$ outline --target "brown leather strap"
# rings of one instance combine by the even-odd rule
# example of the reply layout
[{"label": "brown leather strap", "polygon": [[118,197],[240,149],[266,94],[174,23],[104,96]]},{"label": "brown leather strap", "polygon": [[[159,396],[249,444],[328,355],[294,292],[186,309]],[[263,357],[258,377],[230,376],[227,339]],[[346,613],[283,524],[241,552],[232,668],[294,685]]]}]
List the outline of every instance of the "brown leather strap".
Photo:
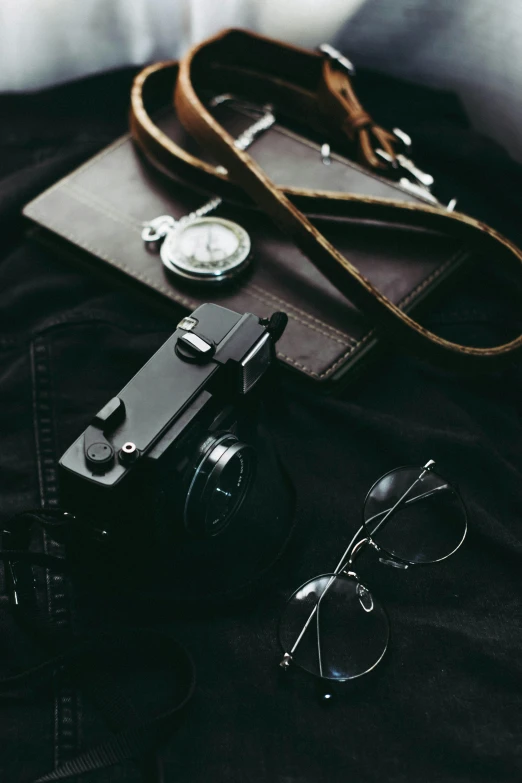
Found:
[{"label": "brown leather strap", "polygon": [[189,132],[226,167],[228,174],[193,157],[176,145],[153,124],[144,108],[141,93],[147,80],[152,82],[175,64],[151,66],[138,76],[133,91],[131,121],[134,136],[154,163],[171,176],[181,173],[212,192],[235,199],[245,193],[283,229],[324,275],[386,334],[420,357],[442,366],[475,369],[491,369],[522,350],[522,337],[495,348],[477,348],[451,343],[426,330],[387,299],[345,258],[335,249],[307,218],[304,212],[385,220],[436,231],[460,239],[520,273],[521,252],[516,246],[489,227],[467,216],[424,205],[329,192],[321,193],[295,188],[280,188],[271,181],[247,153],[236,148],[233,139],[219,124],[205,107],[198,94],[203,90],[238,92],[260,102],[283,101],[308,122],[319,116],[321,123],[343,129],[343,133],[356,139],[368,166],[375,140],[388,151],[392,135],[374,125],[360,106],[344,73],[341,78],[318,55],[240,30],[231,30],[223,33],[193,48],[180,64],[176,88],[176,106],[180,120]]},{"label": "brown leather strap", "polygon": [[[443,366],[482,365],[493,366],[522,350],[522,335],[508,343],[491,348],[479,348],[458,345],[431,333],[402,311],[373,286],[316,228],[284,191],[273,183],[247,153],[235,147],[234,140],[217,122],[201,102],[197,91],[209,85],[208,74],[212,64],[230,60],[235,54],[236,41],[243,61],[250,59],[257,68],[262,67],[263,60],[258,59],[266,41],[243,31],[228,31],[192,48],[180,64],[175,98],[178,115],[185,128],[225,166],[229,174],[296,244],[329,280],[358,307],[372,318],[379,328],[392,336],[412,352]],[[467,216],[422,206],[403,205],[390,207],[398,214],[408,212],[415,223],[460,238],[473,245],[480,244],[481,250],[494,249],[495,255],[511,263],[515,260],[520,264],[522,255],[516,246],[489,227]],[[257,39],[251,47],[245,45],[246,39]],[[269,42],[272,48],[279,45]],[[288,51],[284,56],[290,58]]]},{"label": "brown leather strap", "polygon": [[244,190],[229,179],[228,175],[218,168],[197,158],[178,145],[153,122],[147,106],[152,106],[152,110],[163,106],[166,96],[172,97],[172,86],[176,83],[179,67],[176,61],[156,63],[145,68],[135,78],[131,92],[130,125],[132,136],[152,165],[166,176],[176,181],[183,179],[213,194],[217,194],[237,202],[245,202]]},{"label": "brown leather strap", "polygon": [[318,86],[318,96],[320,105],[335,127],[341,128],[348,138],[357,143],[357,155],[360,162],[370,168],[375,169],[383,168],[383,162],[376,156],[374,149],[381,148],[394,159],[395,151],[396,137],[388,131],[375,124],[371,117],[364,109],[357,98],[350,79],[346,71],[337,67],[331,60],[325,59],[322,68],[322,78]]},{"label": "brown leather strap", "polygon": [[[204,84],[214,92],[231,92],[246,96],[258,103],[274,103],[279,113],[284,112],[312,127],[323,136],[345,147],[367,168],[379,171],[387,167],[375,154],[375,149],[381,148],[394,158],[397,138],[388,131],[375,124],[358,100],[348,73],[322,54],[286,44],[243,30],[231,29],[212,40],[215,44],[220,43],[219,52],[198,66],[206,71]],[[238,186],[231,185],[219,170],[191,156],[169,139],[150,118],[144,106],[159,93],[164,94],[165,80],[176,78],[178,67],[177,62],[161,62],[145,68],[135,79],[131,96],[130,126],[134,137],[154,165],[161,167],[165,174],[175,177],[189,173],[186,166],[192,167],[200,184],[223,195],[244,201],[244,194]],[[211,180],[217,177],[218,182],[213,184]]]}]

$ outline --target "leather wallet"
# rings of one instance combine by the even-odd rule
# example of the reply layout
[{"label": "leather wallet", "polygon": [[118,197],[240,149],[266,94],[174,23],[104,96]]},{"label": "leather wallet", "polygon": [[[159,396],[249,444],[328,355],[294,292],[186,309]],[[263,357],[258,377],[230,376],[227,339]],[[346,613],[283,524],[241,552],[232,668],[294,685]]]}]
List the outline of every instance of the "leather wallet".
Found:
[{"label": "leather wallet", "polygon": [[[249,311],[263,317],[278,309],[286,312],[290,323],[278,347],[278,356],[286,367],[325,389],[349,378],[374,354],[378,339],[371,323],[316,268],[300,250],[259,210],[225,201],[215,213],[244,225],[252,238],[253,260],[249,273],[238,282],[222,288],[197,288],[172,277],[158,258],[146,251],[140,236],[144,222],[164,213],[178,218],[197,208],[209,197],[185,182],[172,182],[150,166],[127,134],[26,205],[24,214],[44,229],[47,237],[54,236],[94,269],[102,266],[120,273],[120,279],[133,281],[179,308],[180,315],[210,300],[239,311]],[[365,277],[405,312],[421,302],[467,258],[460,242],[436,232],[408,227],[396,223],[315,214],[312,220],[336,247],[355,263]],[[279,184],[320,191],[336,191],[416,203],[417,197],[338,154],[331,153],[328,166],[323,161],[320,144],[277,123],[254,142],[250,154]],[[158,126],[177,144],[205,157],[180,124],[173,109],[168,109],[157,120]],[[226,104],[215,110],[221,124],[236,136],[253,121],[248,112]]]}]

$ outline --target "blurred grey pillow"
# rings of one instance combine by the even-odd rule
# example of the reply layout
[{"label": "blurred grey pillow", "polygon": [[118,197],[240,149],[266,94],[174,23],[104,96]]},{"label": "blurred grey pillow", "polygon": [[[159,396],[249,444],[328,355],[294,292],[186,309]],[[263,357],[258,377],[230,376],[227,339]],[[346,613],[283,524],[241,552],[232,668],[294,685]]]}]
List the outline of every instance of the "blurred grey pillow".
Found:
[{"label": "blurred grey pillow", "polygon": [[475,127],[498,141],[518,160],[522,161],[522,0],[367,0],[358,12],[344,24],[336,36],[336,42],[356,63],[424,84],[452,89],[460,96]]},{"label": "blurred grey pillow", "polygon": [[69,3],[59,0],[0,0],[0,91],[34,89],[109,68],[177,57],[191,44],[226,26],[249,26],[266,34],[311,46],[328,39],[343,49],[356,63],[421,83],[453,89],[462,99],[475,126],[501,143],[516,158],[522,161],[522,145],[519,130],[522,120],[522,45],[522,0],[284,0],[104,0],[85,0]]}]

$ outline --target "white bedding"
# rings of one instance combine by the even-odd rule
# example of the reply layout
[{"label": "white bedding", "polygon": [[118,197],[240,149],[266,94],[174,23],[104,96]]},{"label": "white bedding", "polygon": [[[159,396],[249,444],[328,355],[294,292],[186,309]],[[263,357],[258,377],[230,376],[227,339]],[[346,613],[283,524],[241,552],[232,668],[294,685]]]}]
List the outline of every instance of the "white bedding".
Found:
[{"label": "white bedding", "polygon": [[313,46],[324,40],[337,41],[356,63],[375,68],[422,83],[451,88],[460,94],[476,126],[502,143],[517,159],[522,160],[522,103],[520,99],[522,84],[522,0],[0,0],[0,91],[36,89],[109,68],[178,56],[192,43],[225,26],[248,26],[270,35]]}]

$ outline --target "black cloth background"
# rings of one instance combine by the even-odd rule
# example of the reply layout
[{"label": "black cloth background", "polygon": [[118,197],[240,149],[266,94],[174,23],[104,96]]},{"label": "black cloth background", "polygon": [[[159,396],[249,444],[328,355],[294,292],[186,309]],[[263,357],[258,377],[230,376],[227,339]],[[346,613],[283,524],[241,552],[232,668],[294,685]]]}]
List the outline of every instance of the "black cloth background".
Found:
[{"label": "black cloth background", "polygon": [[[190,584],[178,605],[70,589],[65,582],[40,575],[40,599],[64,625],[85,631],[131,623],[172,629],[194,656],[198,672],[198,690],[182,724],[161,753],[166,783],[249,783],[340,783],[346,781],[515,781],[522,775],[520,708],[522,701],[522,591],[520,362],[497,374],[479,378],[442,373],[391,352],[371,372],[338,397],[322,398],[286,385],[286,410],[274,423],[277,440],[298,490],[297,528],[289,550],[254,596],[224,605],[190,606]],[[171,332],[179,314],[160,315],[129,293],[86,274],[31,241],[19,211],[27,201],[125,130],[131,72],[125,70],[30,96],[0,96],[0,522],[26,507],[59,503],[55,461],[102,403],[115,394]],[[469,511],[470,533],[462,551],[443,564],[401,572],[381,566],[368,554],[360,561],[363,577],[385,603],[393,630],[389,652],[374,674],[341,689],[329,707],[318,704],[312,682],[297,672],[280,672],[276,621],[286,599],[301,582],[332,567],[358,524],[365,493],[379,475],[401,464],[420,464],[435,459],[441,471],[460,488]],[[357,84],[364,102],[384,126],[401,125],[414,136],[416,161],[434,174],[443,193],[459,195],[459,208],[487,221],[521,243],[521,170],[493,143],[471,130],[455,98],[364,73]],[[68,678],[0,700],[0,778],[3,783],[25,783],[107,735],[88,697]],[[522,327],[519,309],[491,283],[493,271],[482,267],[426,316],[427,324],[452,340],[482,344],[504,340]],[[0,595],[0,671],[4,675],[40,659],[43,653],[16,623],[5,596]],[[169,702],[172,673],[131,669],[122,673],[141,708],[154,709]],[[130,762],[84,778],[102,783],[142,780],[139,768]],[[57,550],[47,538],[47,551]]]}]

